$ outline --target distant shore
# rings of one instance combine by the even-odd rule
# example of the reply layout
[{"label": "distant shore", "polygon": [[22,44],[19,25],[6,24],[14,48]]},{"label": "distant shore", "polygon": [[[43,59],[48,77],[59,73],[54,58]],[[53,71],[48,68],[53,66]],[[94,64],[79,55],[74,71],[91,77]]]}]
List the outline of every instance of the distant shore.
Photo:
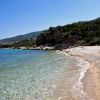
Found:
[{"label": "distant shore", "polygon": [[93,97],[93,100],[100,100],[100,46],[79,46],[81,47],[77,47],[69,49],[64,49],[63,51],[72,56],[72,57],[76,56],[74,57],[79,57],[79,58],[84,60],[88,62],[90,64],[89,68],[86,72],[84,78],[81,80],[83,84],[83,91],[88,95],[91,97]]},{"label": "distant shore", "polygon": [[55,48],[54,47],[44,46],[39,46],[37,47],[21,47],[15,48],[17,47],[4,48],[0,48],[1,49],[15,49],[28,50],[54,50]]},{"label": "distant shore", "polygon": [[19,49],[28,50],[54,50],[54,47],[44,46],[39,46],[37,47],[19,47]]}]

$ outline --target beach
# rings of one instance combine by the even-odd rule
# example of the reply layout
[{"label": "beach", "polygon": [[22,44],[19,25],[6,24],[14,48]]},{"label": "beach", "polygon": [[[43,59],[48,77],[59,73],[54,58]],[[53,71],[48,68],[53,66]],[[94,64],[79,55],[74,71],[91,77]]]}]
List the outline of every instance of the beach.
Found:
[{"label": "beach", "polygon": [[[84,76],[81,80],[83,87],[83,89],[82,87],[84,93],[90,97],[93,99],[91,100],[100,100],[100,46],[79,46],[81,47],[77,47],[69,49],[64,49],[63,51],[67,53],[68,54],[73,57],[77,57],[81,59],[83,59],[83,61],[85,61],[89,63],[87,70],[84,74]],[[85,99],[83,100],[87,100],[89,99]],[[83,67],[85,66],[84,64]],[[75,100],[77,100],[76,98]]]},{"label": "beach", "polygon": [[33,50],[17,50],[9,49],[1,50],[0,55],[0,100],[100,100],[100,95],[99,97],[100,91],[100,71],[99,66],[100,58],[99,53],[100,55],[100,47],[98,46],[79,46],[81,47],[76,47],[68,49],[64,49],[63,51],[58,50],[52,51],[53,50],[49,51],[41,50],[43,51]]},{"label": "beach", "polygon": [[[77,57],[77,60],[75,57],[75,59],[68,55],[66,55],[66,53],[62,51],[55,51],[35,50],[30,50],[10,49],[1,49],[0,52],[0,96],[0,100],[75,100],[75,98],[77,98],[76,100],[85,100],[83,99],[87,97],[82,93],[80,95],[81,87],[81,80],[83,76],[84,75],[80,76],[81,72],[83,75],[84,73],[87,69],[87,67],[88,63],[87,63],[82,60],[80,61]],[[84,65],[83,64],[87,65],[85,67],[81,67],[80,65]],[[78,66],[77,64],[78,62]]]}]

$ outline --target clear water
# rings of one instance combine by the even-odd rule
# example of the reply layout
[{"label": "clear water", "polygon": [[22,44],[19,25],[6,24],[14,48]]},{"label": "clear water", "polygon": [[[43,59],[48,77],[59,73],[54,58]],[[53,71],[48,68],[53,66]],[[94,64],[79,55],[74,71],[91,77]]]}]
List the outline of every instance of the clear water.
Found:
[{"label": "clear water", "polygon": [[[53,96],[52,91],[53,93],[53,86],[53,82],[54,82],[58,72],[60,71],[61,72],[68,66],[68,62],[65,55],[58,54],[53,51],[51,52],[43,51],[39,51],[17,50],[6,50],[2,49],[4,50],[0,50],[0,100],[44,100],[45,98],[49,98]],[[63,62],[63,66],[62,64]]]},{"label": "clear water", "polygon": [[35,51],[23,50],[12,50],[2,49],[4,50],[0,50],[0,100],[90,100],[85,94],[81,93],[81,87],[78,87],[78,80],[80,76],[80,71],[81,67],[79,66],[75,66],[75,65],[77,62],[71,59],[67,56],[63,54],[60,54],[55,51],[39,51],[33,50]]}]

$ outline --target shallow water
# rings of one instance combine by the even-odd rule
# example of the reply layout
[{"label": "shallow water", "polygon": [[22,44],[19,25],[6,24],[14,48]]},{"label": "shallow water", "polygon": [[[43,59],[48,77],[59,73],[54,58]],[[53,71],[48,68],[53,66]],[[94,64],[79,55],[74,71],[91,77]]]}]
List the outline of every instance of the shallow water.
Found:
[{"label": "shallow water", "polygon": [[72,59],[64,54],[54,51],[39,51],[33,50],[35,51],[23,50],[11,50],[7,49],[9,50],[0,50],[0,100],[93,100],[85,94],[83,93],[81,83],[79,79],[81,74],[82,74],[81,71],[87,69],[82,69],[82,63],[79,65],[76,64],[80,62],[78,62],[77,63],[75,59]]}]

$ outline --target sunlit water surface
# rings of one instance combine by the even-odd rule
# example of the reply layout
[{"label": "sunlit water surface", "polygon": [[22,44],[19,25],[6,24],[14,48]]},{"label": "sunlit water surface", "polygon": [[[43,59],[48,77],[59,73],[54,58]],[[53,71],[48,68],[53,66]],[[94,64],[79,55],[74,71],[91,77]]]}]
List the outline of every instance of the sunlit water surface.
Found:
[{"label": "sunlit water surface", "polygon": [[[64,54],[60,53],[58,53],[55,51],[39,51],[33,50],[35,51],[23,50],[19,50],[5,49],[1,49],[0,52],[0,100],[69,100],[68,98],[72,98],[70,100],[74,100],[74,96],[73,95],[76,95],[77,96],[79,94],[78,92],[80,92],[79,90],[75,90],[74,85],[75,84],[77,84],[77,80],[80,72],[78,67],[76,67],[75,66],[75,61],[70,59],[69,57]],[[83,94],[80,93],[81,94],[77,98],[85,100]],[[73,69],[73,66],[76,68]]]}]

